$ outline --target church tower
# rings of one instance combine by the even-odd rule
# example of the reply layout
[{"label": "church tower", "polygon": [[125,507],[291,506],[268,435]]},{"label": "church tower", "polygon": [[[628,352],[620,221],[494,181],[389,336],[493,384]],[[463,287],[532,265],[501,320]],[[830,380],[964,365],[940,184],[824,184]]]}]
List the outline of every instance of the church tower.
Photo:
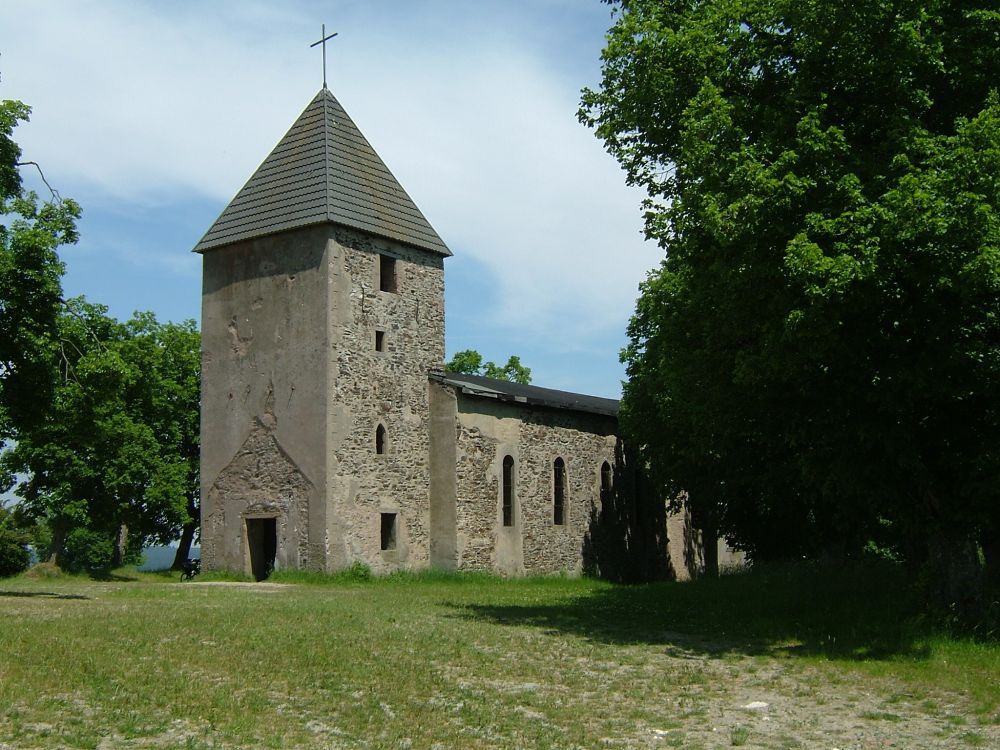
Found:
[{"label": "church tower", "polygon": [[378,572],[429,565],[430,547],[428,371],[444,362],[444,258],[452,254],[325,85],[194,249],[203,256],[202,342],[202,555],[205,569],[243,570],[261,580],[274,566],[334,571],[359,560]]}]

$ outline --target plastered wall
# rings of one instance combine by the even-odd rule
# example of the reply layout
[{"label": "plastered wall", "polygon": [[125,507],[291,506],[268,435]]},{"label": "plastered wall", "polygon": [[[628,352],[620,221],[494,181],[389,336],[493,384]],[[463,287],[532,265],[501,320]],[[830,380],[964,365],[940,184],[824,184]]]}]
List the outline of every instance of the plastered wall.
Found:
[{"label": "plastered wall", "polygon": [[202,555],[206,569],[249,570],[243,519],[247,514],[271,514],[277,518],[278,544],[277,565],[316,568],[324,566],[325,533],[323,493],[325,485],[326,458],[323,414],[327,397],[325,379],[328,318],[326,286],[327,245],[325,232],[318,227],[231,245],[204,254],[202,326]]}]

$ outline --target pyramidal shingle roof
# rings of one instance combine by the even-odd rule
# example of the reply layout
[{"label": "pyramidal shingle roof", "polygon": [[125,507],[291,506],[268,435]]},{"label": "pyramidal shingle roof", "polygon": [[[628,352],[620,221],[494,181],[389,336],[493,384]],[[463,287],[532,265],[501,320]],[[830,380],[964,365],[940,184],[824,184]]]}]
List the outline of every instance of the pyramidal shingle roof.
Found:
[{"label": "pyramidal shingle roof", "polygon": [[224,245],[319,223],[333,222],[448,256],[450,251],[329,90],[323,87],[287,133],[225,209],[194,249],[202,252]]}]

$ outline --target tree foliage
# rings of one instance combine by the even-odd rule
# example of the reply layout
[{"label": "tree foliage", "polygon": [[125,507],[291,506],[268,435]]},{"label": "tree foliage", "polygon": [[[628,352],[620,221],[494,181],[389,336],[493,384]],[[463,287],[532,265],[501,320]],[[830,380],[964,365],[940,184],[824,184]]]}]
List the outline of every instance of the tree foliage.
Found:
[{"label": "tree foliage", "polygon": [[452,372],[484,376],[490,378],[523,384],[531,384],[531,372],[530,368],[523,366],[518,356],[512,354],[505,365],[500,366],[491,361],[484,362],[481,354],[475,350],[464,350],[456,353],[450,361],[445,365],[446,369]]},{"label": "tree foliage", "polygon": [[15,575],[26,569],[30,563],[29,535],[13,510],[0,505],[0,578]]},{"label": "tree foliage", "polygon": [[43,415],[52,397],[54,365],[57,357],[56,332],[62,297],[61,279],[64,269],[56,251],[59,246],[77,241],[76,222],[80,215],[80,208],[74,201],[57,199],[42,202],[35,193],[23,190],[18,167],[21,151],[12,138],[13,129],[19,121],[27,120],[31,110],[19,101],[0,101],[0,215],[10,220],[0,224],[0,440],[10,438],[16,429],[36,423]]},{"label": "tree foliage", "polygon": [[630,327],[623,417],[662,486],[674,493],[685,490],[695,512],[757,558],[813,554],[834,545],[853,550],[873,541],[918,560],[949,547],[944,557],[969,559],[971,539],[979,538],[986,550],[1000,525],[1000,412],[1000,100],[1000,11],[984,0],[921,2],[810,0],[620,0],[604,53],[601,90],[584,92],[581,114],[627,171],[628,182],[647,188],[646,233],[666,250],[665,260],[646,280]]},{"label": "tree foliage", "polygon": [[41,425],[18,433],[16,444],[1,457],[7,469],[27,476],[16,490],[29,514],[44,520],[52,532],[52,553],[65,556],[68,567],[107,567],[135,557],[141,547],[151,543],[165,544],[177,538],[183,527],[196,521],[197,491],[199,367],[200,343],[193,322],[159,324],[150,313],[140,314],[123,325],[108,316],[104,307],[74,298],[60,318],[59,352],[60,358],[55,397]]},{"label": "tree foliage", "polygon": [[193,320],[182,324],[158,323],[152,314],[143,312],[124,324],[108,316],[106,308],[80,299],[64,301],[61,284],[64,267],[58,255],[59,246],[75,241],[79,206],[53,192],[49,202],[22,188],[19,171],[21,151],[11,137],[14,126],[28,117],[29,109],[19,102],[0,101],[0,194],[4,223],[0,224],[0,442],[0,482],[6,490],[20,477],[15,494],[20,498],[19,517],[45,526],[52,554],[70,567],[105,567],[136,555],[143,544],[173,541],[182,532],[189,546],[197,522],[200,342]]}]

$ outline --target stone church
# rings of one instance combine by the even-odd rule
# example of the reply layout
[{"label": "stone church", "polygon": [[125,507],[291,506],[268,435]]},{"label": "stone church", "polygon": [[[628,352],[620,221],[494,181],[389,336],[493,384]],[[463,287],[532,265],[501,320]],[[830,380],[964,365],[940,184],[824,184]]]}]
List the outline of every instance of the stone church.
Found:
[{"label": "stone church", "polygon": [[596,571],[621,578],[687,574],[697,570],[702,552],[695,533],[680,519],[665,519],[662,502],[640,502],[641,479],[628,467],[617,433],[617,401],[444,371],[444,262],[452,253],[325,85],[196,246],[203,259],[203,367],[201,442],[202,556],[205,569],[231,569],[264,578],[276,567],[334,571],[361,561],[378,574],[403,569],[485,569],[507,574]]}]

